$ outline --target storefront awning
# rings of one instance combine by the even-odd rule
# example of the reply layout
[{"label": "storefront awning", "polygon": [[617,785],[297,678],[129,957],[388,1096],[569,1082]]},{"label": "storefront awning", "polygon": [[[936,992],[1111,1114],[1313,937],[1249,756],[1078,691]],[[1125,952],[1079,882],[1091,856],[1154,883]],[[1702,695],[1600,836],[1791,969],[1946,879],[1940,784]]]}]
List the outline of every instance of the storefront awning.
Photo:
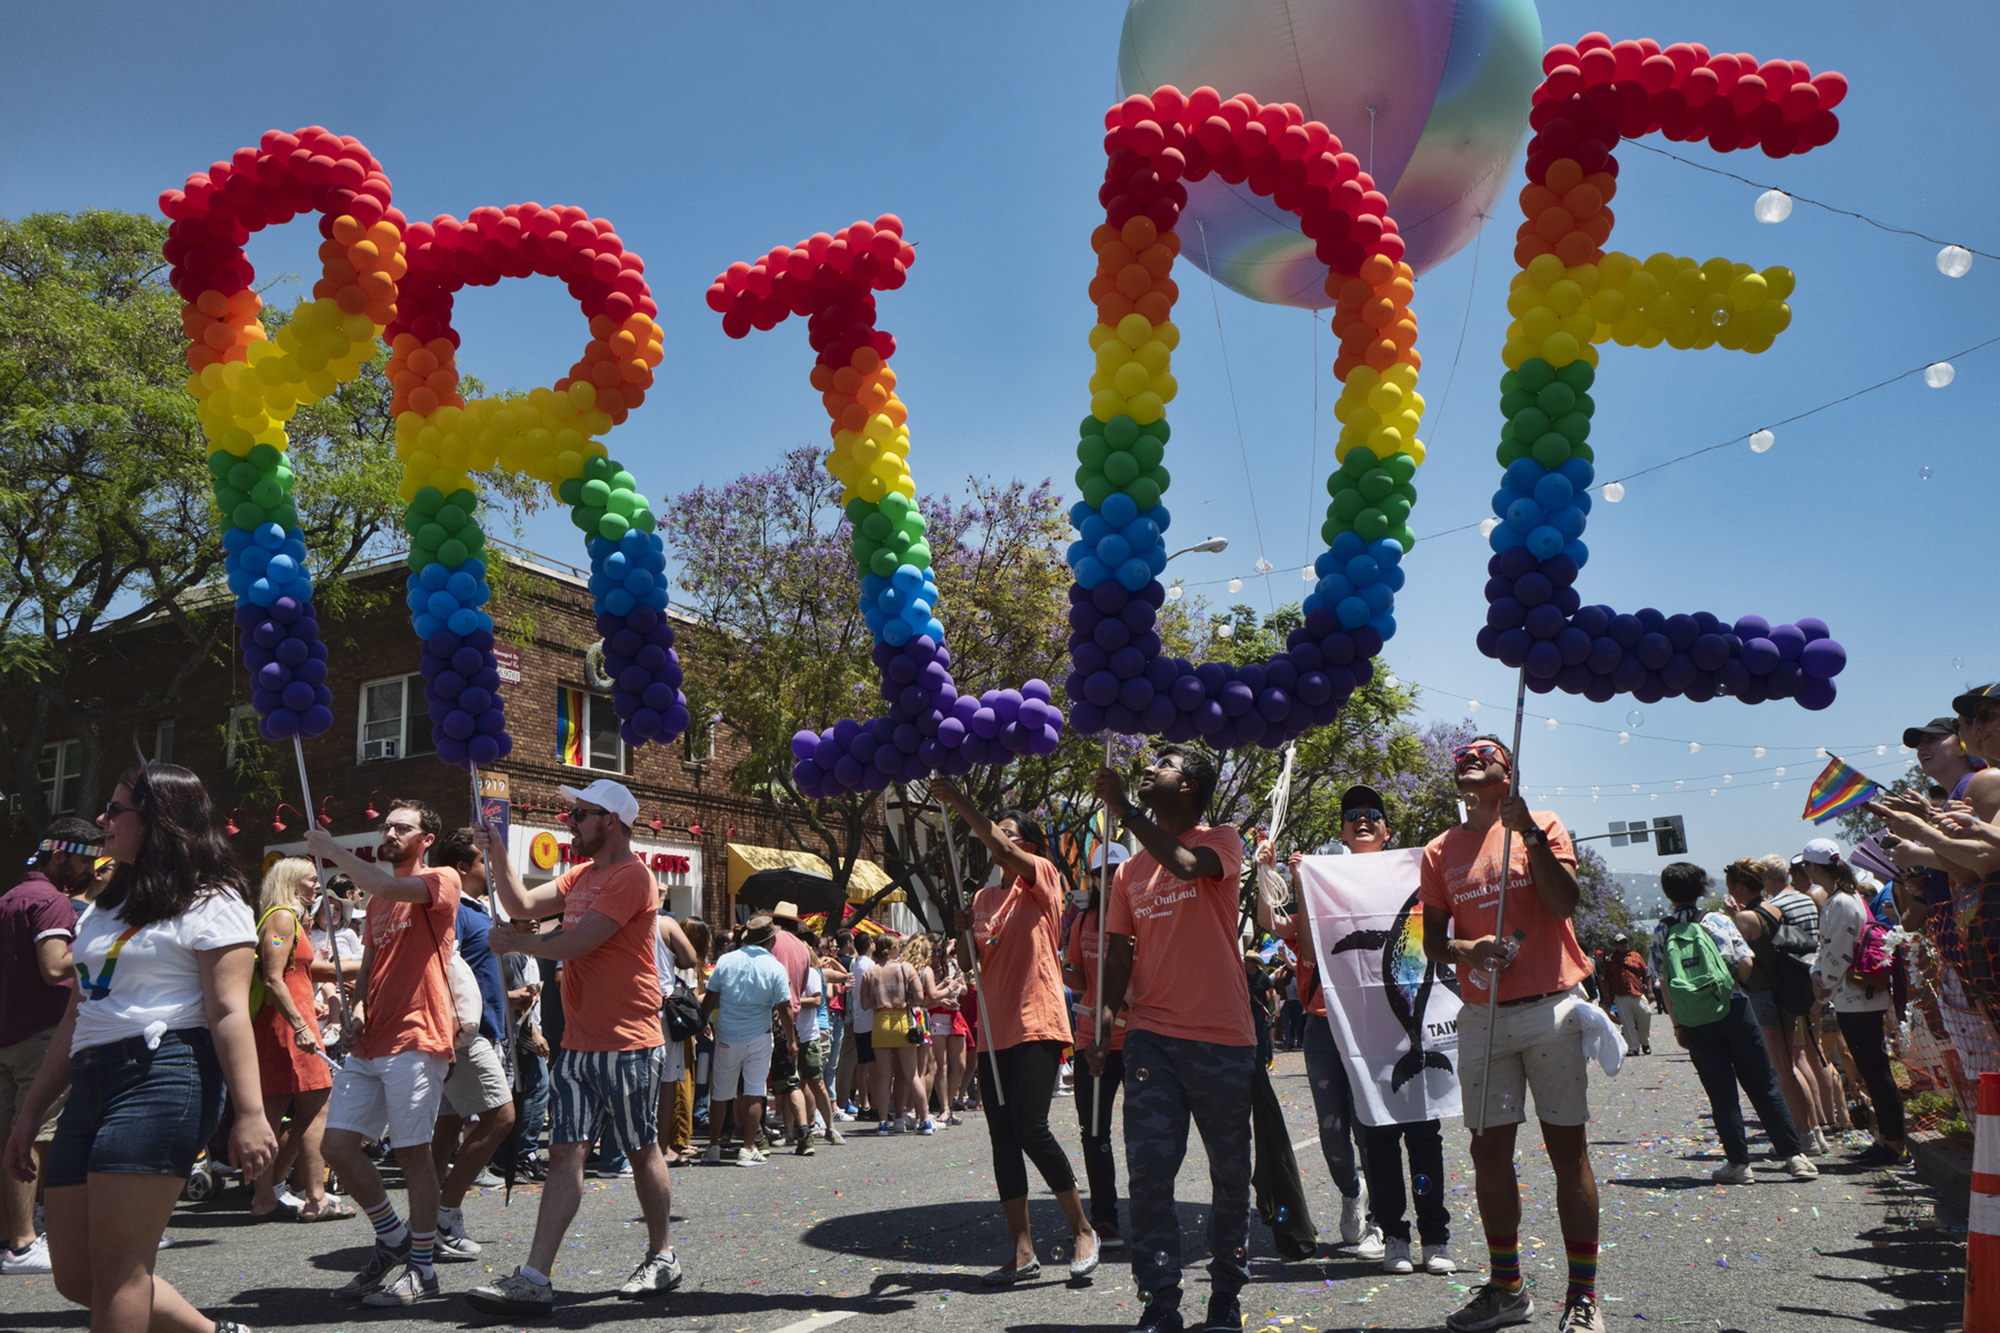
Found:
[{"label": "storefront awning", "polygon": [[[788,850],[732,843],[726,844],[728,859],[727,888],[732,897],[737,893],[744,880],[757,871],[792,867],[831,877],[832,871],[823,858],[802,850]],[[878,864],[857,860],[852,869],[847,886],[848,901],[857,903],[865,901],[891,882],[891,878]],[[895,889],[882,902],[903,902],[908,897],[903,889]]]}]

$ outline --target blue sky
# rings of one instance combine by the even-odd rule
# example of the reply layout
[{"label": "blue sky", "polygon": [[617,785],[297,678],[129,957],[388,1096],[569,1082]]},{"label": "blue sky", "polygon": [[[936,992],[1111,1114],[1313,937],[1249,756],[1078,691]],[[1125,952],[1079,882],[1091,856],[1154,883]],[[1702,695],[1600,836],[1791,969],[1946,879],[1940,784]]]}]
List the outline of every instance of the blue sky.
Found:
[{"label": "blue sky", "polygon": [[[730,342],[701,297],[725,265],[886,210],[901,214],[920,257],[905,288],[881,300],[911,421],[919,490],[958,490],[970,474],[1071,481],[1075,424],[1087,409],[1090,247],[1122,6],[1107,2],[1015,5],[408,6],[390,28],[286,3],[228,15],[192,4],[16,6],[0,61],[0,113],[11,132],[0,214],[102,207],[151,210],[159,192],[270,128],[319,123],[369,144],[413,218],[526,200],[587,207],[644,256],[667,336],[667,361],[648,403],[606,441],[656,499],[766,465],[786,448],[826,440],[802,327]],[[1792,329],[1765,355],[1604,348],[1593,438],[1602,480],[1733,439],[1735,445],[1630,481],[1626,500],[1592,511],[1585,601],[1828,621],[1851,655],[1832,709],[1532,696],[1523,747],[1526,784],[1580,833],[1614,820],[1682,814],[1697,861],[1795,848],[1810,832],[1797,818],[1822,745],[1885,779],[1901,771],[1900,731],[1940,713],[1965,685],[2000,677],[2000,625],[1967,550],[1988,507],[2000,345],[1956,359],[1956,382],[1934,391],[1916,376],[1788,426],[1762,456],[1740,441],[1751,431],[2000,335],[1999,262],[1983,259],[1957,281],[1934,268],[1937,245],[1803,205],[1779,226],[1757,224],[1749,187],[1625,146],[1613,248],[1788,265],[1798,273]],[[1996,250],[1993,100],[1979,96],[2000,17],[1990,5],[1948,0],[1903,23],[1875,4],[1680,3],[1668,28],[1656,6],[1542,2],[1545,41],[1653,36],[1842,70],[1852,81],[1836,142],[1800,158],[1693,152],[1694,160],[1972,248]],[[1302,311],[1251,303],[1182,264],[1171,467],[1177,544],[1223,534],[1228,553],[1181,557],[1169,571],[1217,603],[1296,600],[1316,536],[1334,435],[1331,337]],[[1420,537],[1478,522],[1496,485],[1497,391],[1519,169],[1483,237],[1418,282],[1428,456],[1413,524]],[[1474,530],[1419,541],[1387,658],[1437,715],[1508,726],[1514,674],[1476,653],[1486,549]],[[459,302],[464,364],[494,386],[525,389],[563,374],[588,335],[559,286],[541,279],[467,294]],[[309,269],[317,236],[301,222],[252,243],[260,277]],[[555,512],[533,522],[529,545],[580,563],[578,534]],[[1651,849],[1606,850],[1614,869],[1657,869]],[[1267,590],[1251,569],[1261,550],[1276,568]]]}]

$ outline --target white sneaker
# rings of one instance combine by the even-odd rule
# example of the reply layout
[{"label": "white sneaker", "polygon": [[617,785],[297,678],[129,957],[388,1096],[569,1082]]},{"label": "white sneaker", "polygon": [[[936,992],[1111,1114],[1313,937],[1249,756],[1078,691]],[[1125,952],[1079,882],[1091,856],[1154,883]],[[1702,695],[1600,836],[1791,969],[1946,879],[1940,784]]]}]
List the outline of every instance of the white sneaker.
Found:
[{"label": "white sneaker", "polygon": [[1355,1249],[1355,1257],[1371,1260],[1384,1258],[1385,1251],[1385,1238],[1381,1228],[1370,1221]]},{"label": "white sneaker", "polygon": [[746,1146],[741,1152],[736,1164],[741,1167],[759,1166],[767,1163],[767,1157],[753,1146]]},{"label": "white sneaker", "polygon": [[837,1122],[852,1122],[856,1117],[843,1109],[836,1108],[834,1114]]},{"label": "white sneaker", "polygon": [[1354,1244],[1362,1238],[1366,1209],[1364,1184],[1361,1193],[1354,1195],[1343,1195],[1340,1225],[1342,1243]]},{"label": "white sneaker", "polygon": [[913,1113],[905,1112],[899,1124],[899,1132],[913,1133],[917,1132],[918,1123]]},{"label": "white sneaker", "polygon": [[1450,1252],[1447,1244],[1423,1245],[1422,1250],[1423,1267],[1427,1273],[1435,1275],[1445,1275],[1457,1272],[1458,1267]]},{"label": "white sneaker", "polygon": [[1795,1179],[1810,1179],[1818,1177],[1820,1171],[1805,1155],[1799,1154],[1786,1159],[1782,1166]]},{"label": "white sneaker", "polygon": [[52,1269],[46,1236],[36,1236],[25,1249],[18,1253],[0,1247],[0,1275],[51,1273]]},{"label": "white sneaker", "polygon": [[1817,1155],[1830,1155],[1833,1150],[1823,1127],[1814,1126],[1812,1130],[1813,1138],[1813,1146],[1812,1151]]},{"label": "white sneaker", "polygon": [[1410,1243],[1407,1239],[1388,1238],[1385,1243],[1385,1252],[1382,1262],[1383,1272],[1394,1274],[1408,1274],[1413,1271]]},{"label": "white sneaker", "polygon": [[1711,1178],[1714,1183],[1724,1185],[1753,1183],[1753,1176],[1750,1166],[1746,1163],[1728,1163],[1711,1173]]}]

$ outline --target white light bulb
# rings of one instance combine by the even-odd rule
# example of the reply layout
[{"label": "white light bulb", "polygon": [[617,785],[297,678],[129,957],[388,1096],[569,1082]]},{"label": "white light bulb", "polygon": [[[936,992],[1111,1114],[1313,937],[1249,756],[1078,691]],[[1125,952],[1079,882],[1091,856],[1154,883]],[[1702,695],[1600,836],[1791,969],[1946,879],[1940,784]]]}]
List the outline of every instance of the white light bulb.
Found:
[{"label": "white light bulb", "polygon": [[1469,714],[1478,712],[1481,706],[1477,700],[1468,700],[1466,704],[1466,710]]},{"label": "white light bulb", "polygon": [[1684,788],[1685,784],[1685,780],[1675,780],[1675,786],[1677,789]]},{"label": "white light bulb", "polygon": [[1760,194],[1753,204],[1753,213],[1758,221],[1768,224],[1776,224],[1788,218],[1794,203],[1789,195],[1777,189],[1771,189]]},{"label": "white light bulb", "polygon": [[1605,501],[1611,503],[1617,503],[1623,500],[1626,494],[1626,487],[1620,482],[1613,481],[1605,484],[1602,490],[1602,495]]},{"label": "white light bulb", "polygon": [[1181,585],[1177,584],[1169,587],[1166,591],[1165,595],[1167,600],[1172,600],[1177,601],[1183,596],[1184,590]]},{"label": "white light bulb", "polygon": [[1488,517],[1479,524],[1479,532],[1482,537],[1490,537],[1495,530],[1500,526],[1501,520],[1496,517]]},{"label": "white light bulb", "polygon": [[1654,801],[1658,801],[1658,793],[1650,793],[1650,799]]},{"label": "white light bulb", "polygon": [[1767,429],[1761,429],[1749,435],[1749,444],[1753,451],[1760,454],[1769,451],[1775,443],[1775,436],[1773,432]]},{"label": "white light bulb", "polygon": [[1316,582],[1317,578],[1316,572],[1313,566],[1303,566],[1301,571],[1302,581],[1308,584]]},{"label": "white light bulb", "polygon": [[1757,758],[1761,758],[1765,756],[1765,747],[1759,746],[1753,748],[1753,756]]},{"label": "white light bulb", "polygon": [[1782,778],[1786,775],[1787,771],[1786,767],[1782,766],[1778,766],[1774,770],[1775,775]]},{"label": "white light bulb", "polygon": [[1729,774],[1725,774],[1722,780],[1725,785],[1733,783],[1733,775]]},{"label": "white light bulb", "polygon": [[1556,795],[1560,796],[1564,794],[1564,789],[1562,786],[1558,786],[1555,790]]},{"label": "white light bulb", "polygon": [[1965,248],[1954,244],[1944,247],[1937,255],[1936,262],[1938,270],[1947,277],[1957,278],[1965,275],[1972,265],[1973,255]]},{"label": "white light bulb", "polygon": [[1701,747],[1699,742],[1691,741],[1688,744],[1688,752],[1691,754],[1698,753]]},{"label": "white light bulb", "polygon": [[1556,730],[1559,724],[1557,720],[1552,717],[1545,720],[1545,729],[1552,731]]},{"label": "white light bulb", "polygon": [[1771,785],[1774,789],[1778,789],[1782,785],[1780,781],[1774,780]]},{"label": "white light bulb", "polygon": [[1631,738],[1629,732],[1620,731],[1617,735],[1617,740],[1619,744],[1627,744]]},{"label": "white light bulb", "polygon": [[1232,578],[1228,581],[1227,588],[1230,593],[1236,593],[1241,591],[1244,582],[1239,578]]},{"label": "white light bulb", "polygon": [[1950,363],[1941,361],[1925,367],[1924,376],[1926,384],[1934,389],[1945,387],[1952,383],[1955,377],[1955,369]]},{"label": "white light bulb", "polygon": [[1397,688],[1400,683],[1399,678],[1392,674],[1385,677],[1384,681],[1385,687],[1392,689]]},{"label": "white light bulb", "polygon": [[1591,788],[1592,795],[1596,795],[1600,791],[1599,787],[1594,784]]},{"label": "white light bulb", "polygon": [[1233,638],[1234,629],[1233,624],[1227,622],[1223,622],[1217,628],[1216,632],[1218,637],[1227,640]]},{"label": "white light bulb", "polygon": [[1712,787],[1709,791],[1709,795],[1712,797],[1718,795],[1718,789]]}]

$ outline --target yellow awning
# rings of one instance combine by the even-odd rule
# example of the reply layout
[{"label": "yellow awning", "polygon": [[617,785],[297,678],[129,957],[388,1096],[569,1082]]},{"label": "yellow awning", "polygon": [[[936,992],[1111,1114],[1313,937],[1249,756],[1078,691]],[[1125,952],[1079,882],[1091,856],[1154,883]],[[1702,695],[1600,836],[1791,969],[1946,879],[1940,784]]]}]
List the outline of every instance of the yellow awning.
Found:
[{"label": "yellow awning", "polygon": [[[831,877],[831,869],[823,858],[802,850],[788,850],[732,843],[727,844],[727,889],[732,898],[751,874],[768,869],[795,868]],[[876,863],[858,860],[852,868],[847,887],[848,901],[863,902],[891,882],[891,877]],[[903,902],[907,896],[903,889],[896,889],[883,902]]]}]

